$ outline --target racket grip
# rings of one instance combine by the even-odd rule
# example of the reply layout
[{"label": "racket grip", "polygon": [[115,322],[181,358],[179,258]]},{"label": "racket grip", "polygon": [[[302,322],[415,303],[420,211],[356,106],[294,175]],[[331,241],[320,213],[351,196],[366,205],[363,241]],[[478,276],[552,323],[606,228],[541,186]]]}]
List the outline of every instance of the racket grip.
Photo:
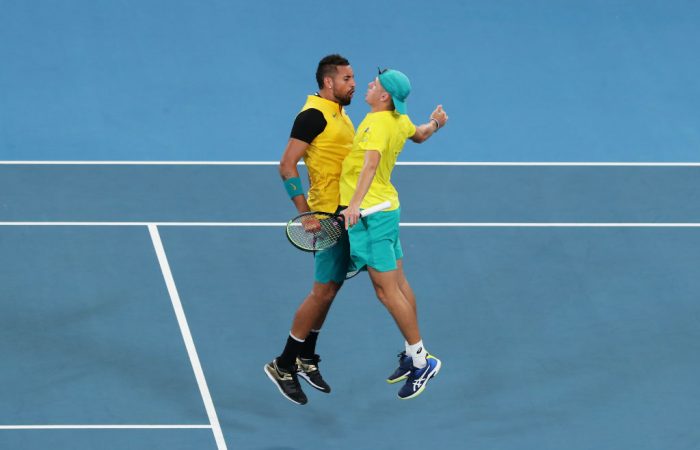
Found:
[{"label": "racket grip", "polygon": [[390,201],[386,201],[381,203],[365,209],[360,212],[360,217],[365,217],[388,208],[392,205]]}]

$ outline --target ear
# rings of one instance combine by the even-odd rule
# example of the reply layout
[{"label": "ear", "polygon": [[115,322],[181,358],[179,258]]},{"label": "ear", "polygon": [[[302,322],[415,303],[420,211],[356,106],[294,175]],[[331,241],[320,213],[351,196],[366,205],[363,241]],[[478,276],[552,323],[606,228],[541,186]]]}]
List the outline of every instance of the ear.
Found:
[{"label": "ear", "polygon": [[324,87],[330,89],[334,88],[333,87],[333,78],[329,76],[325,77],[324,78]]}]

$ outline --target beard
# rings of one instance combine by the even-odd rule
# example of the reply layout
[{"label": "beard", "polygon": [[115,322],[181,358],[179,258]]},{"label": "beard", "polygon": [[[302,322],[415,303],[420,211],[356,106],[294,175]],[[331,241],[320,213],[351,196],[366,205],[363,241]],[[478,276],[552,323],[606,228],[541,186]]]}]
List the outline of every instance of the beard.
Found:
[{"label": "beard", "polygon": [[354,93],[354,90],[352,90],[343,95],[339,93],[334,93],[334,95],[338,101],[338,103],[342,106],[347,106],[351,104],[352,97]]}]

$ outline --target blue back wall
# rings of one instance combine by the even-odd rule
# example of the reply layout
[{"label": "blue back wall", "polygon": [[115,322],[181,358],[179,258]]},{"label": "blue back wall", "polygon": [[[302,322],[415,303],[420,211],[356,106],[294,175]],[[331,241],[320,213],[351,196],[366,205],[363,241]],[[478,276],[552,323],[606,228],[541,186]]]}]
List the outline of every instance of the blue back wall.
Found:
[{"label": "blue back wall", "polygon": [[348,111],[356,126],[368,109],[363,100],[366,85],[374,76],[377,66],[397,68],[408,74],[413,84],[408,111],[414,121],[422,124],[437,103],[442,103],[450,115],[450,124],[432,142],[419,146],[407,145],[403,161],[700,161],[700,2],[674,0],[501,1],[381,2],[276,1],[98,0],[35,1],[0,0],[0,160],[277,160],[285,146],[292,120],[307,95],[315,91],[314,70],[320,57],[336,51],[351,59],[359,89]]}]

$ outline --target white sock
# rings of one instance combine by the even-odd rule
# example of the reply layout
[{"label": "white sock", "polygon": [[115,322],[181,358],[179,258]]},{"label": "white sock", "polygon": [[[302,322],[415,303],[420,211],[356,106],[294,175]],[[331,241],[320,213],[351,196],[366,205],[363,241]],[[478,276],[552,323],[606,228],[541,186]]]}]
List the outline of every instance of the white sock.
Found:
[{"label": "white sock", "polygon": [[[409,354],[409,350],[410,344],[406,341],[404,341],[405,347],[405,351],[408,356]],[[429,353],[425,347],[424,346],[424,350],[426,355],[426,358]]]},{"label": "white sock", "polygon": [[421,339],[420,341],[415,344],[407,346],[406,351],[407,355],[412,357],[414,367],[421,368],[425,367],[427,365],[426,356],[427,352],[424,347]]}]

